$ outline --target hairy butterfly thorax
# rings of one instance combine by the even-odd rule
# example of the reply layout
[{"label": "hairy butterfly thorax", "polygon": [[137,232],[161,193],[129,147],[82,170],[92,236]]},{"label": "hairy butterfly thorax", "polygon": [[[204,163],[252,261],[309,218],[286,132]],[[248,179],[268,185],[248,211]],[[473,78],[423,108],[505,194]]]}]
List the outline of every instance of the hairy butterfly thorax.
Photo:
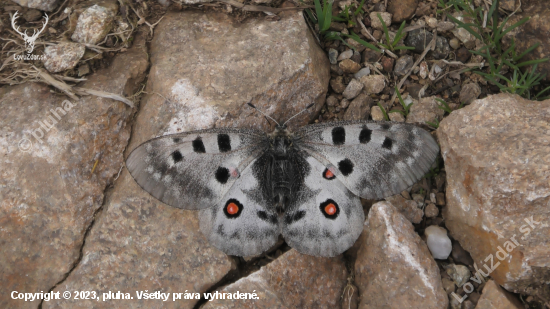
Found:
[{"label": "hairy butterfly thorax", "polygon": [[271,249],[281,234],[290,246],[302,253],[319,256],[335,256],[350,248],[362,232],[365,215],[359,198],[379,199],[399,193],[413,184],[427,172],[439,151],[438,145],[428,132],[412,124],[368,121],[345,121],[308,125],[290,133],[285,124],[298,115],[295,115],[281,125],[268,115],[261,113],[278,124],[271,134],[256,130],[240,128],[220,128],[195,131],[163,136],[147,141],[133,150],[127,160],[127,168],[138,184],[153,196],[168,205],[184,209],[199,209],[200,228],[211,244],[227,254],[242,256],[256,255]]}]

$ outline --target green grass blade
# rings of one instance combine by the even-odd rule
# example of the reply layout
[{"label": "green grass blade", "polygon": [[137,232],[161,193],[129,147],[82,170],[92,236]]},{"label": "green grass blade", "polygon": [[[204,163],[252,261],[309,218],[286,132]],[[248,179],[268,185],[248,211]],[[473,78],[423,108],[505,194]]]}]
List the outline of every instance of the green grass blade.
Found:
[{"label": "green grass blade", "polygon": [[378,106],[381,110],[383,114],[385,120],[389,121],[389,118],[383,106],[378,102],[377,104]]},{"label": "green grass blade", "polygon": [[378,17],[382,25],[383,29],[386,39],[387,42],[390,46],[391,44],[391,43],[387,27],[384,21],[379,13],[377,13],[377,17]]},{"label": "green grass blade", "polygon": [[517,68],[529,65],[537,64],[549,61],[549,58],[542,58],[544,59],[539,59],[527,61],[517,64]]}]

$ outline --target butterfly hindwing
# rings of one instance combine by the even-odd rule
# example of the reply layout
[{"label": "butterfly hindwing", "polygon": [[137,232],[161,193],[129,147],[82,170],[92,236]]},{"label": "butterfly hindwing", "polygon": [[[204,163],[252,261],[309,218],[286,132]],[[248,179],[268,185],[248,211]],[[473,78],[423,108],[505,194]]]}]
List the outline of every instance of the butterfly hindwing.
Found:
[{"label": "butterfly hindwing", "polygon": [[261,188],[262,175],[257,174],[264,169],[258,167],[262,162],[257,159],[244,170],[240,177],[223,197],[220,203],[208,209],[201,210],[199,217],[202,232],[208,239],[210,243],[228,255],[246,256],[257,255],[267,250],[275,244],[280,233],[279,219],[274,207],[266,199]]},{"label": "butterfly hindwing", "polygon": [[294,143],[327,166],[334,169],[336,177],[349,189],[358,196],[369,199],[380,199],[400,192],[413,184],[426,173],[439,152],[439,147],[433,138],[428,132],[410,124],[386,122],[355,121],[353,122],[337,122],[307,126],[295,132]]},{"label": "butterfly hindwing", "polygon": [[153,196],[168,205],[179,208],[188,209],[202,209],[210,207],[217,203],[233,185],[243,171],[255,157],[265,150],[266,136],[263,132],[254,130],[223,128],[219,128],[163,136],[148,141],[137,147],[129,156],[126,164],[129,171],[139,185]]},{"label": "butterfly hindwing", "polygon": [[305,160],[309,167],[309,172],[304,181],[304,185],[300,192],[296,192],[288,208],[285,212],[282,222],[282,234],[288,244],[300,252],[305,254],[328,257],[338,255],[352,246],[363,230],[364,214],[360,199],[347,189],[324,164],[309,155]]}]

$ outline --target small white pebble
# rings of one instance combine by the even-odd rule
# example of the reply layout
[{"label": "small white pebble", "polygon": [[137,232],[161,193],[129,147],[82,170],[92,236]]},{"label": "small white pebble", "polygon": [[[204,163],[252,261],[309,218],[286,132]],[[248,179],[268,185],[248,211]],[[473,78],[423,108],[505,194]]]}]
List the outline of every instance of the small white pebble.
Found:
[{"label": "small white pebble", "polygon": [[432,254],[435,259],[447,259],[450,254],[452,250],[452,245],[451,241],[447,235],[447,232],[444,228],[434,225],[425,228],[425,234],[427,239],[427,243],[428,247]]}]

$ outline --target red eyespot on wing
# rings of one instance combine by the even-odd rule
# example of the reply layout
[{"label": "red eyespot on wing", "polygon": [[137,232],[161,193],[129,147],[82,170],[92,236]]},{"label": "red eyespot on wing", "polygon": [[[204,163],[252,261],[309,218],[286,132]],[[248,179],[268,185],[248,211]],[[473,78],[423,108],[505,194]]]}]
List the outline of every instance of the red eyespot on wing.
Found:
[{"label": "red eyespot on wing", "polygon": [[334,178],[335,178],[335,176],[333,172],[331,170],[327,168],[323,173],[323,177],[326,179],[330,180]]},{"label": "red eyespot on wing", "polygon": [[239,206],[234,203],[229,203],[227,206],[227,213],[231,214],[229,215],[234,215],[238,213],[239,209]]},{"label": "red eyespot on wing", "polygon": [[337,208],[336,207],[333,203],[329,203],[331,204],[326,205],[324,210],[326,214],[331,216],[335,214],[337,212]]}]

